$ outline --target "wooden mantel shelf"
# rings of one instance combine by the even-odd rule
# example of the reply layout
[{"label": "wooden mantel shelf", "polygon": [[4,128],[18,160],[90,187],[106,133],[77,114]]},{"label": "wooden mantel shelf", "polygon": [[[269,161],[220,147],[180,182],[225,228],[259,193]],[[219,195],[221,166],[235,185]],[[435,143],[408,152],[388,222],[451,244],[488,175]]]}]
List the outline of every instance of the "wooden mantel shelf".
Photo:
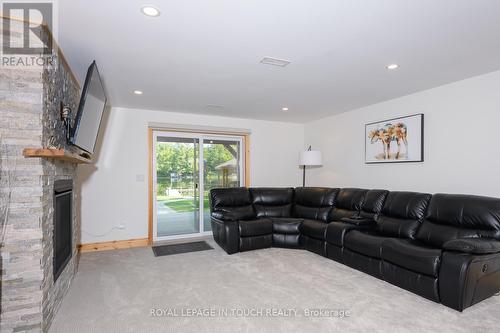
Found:
[{"label": "wooden mantel shelf", "polygon": [[33,148],[25,148],[23,151],[23,156],[26,158],[46,158],[59,160],[77,164],[90,164],[92,161],[89,159],[63,149],[55,149]]}]

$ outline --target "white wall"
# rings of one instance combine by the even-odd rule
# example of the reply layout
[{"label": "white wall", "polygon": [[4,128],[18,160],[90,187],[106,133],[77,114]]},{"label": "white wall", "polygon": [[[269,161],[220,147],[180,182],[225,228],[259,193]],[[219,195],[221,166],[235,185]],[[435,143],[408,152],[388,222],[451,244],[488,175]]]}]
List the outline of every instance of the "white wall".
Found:
[{"label": "white wall", "polygon": [[[251,129],[252,133],[250,137],[250,174],[252,186],[298,186],[301,182],[301,172],[297,165],[298,152],[303,149],[304,135],[304,126],[299,124],[188,114],[160,111],[138,110],[119,108],[113,108],[103,123],[96,164],[91,166],[79,166],[78,177],[81,184],[81,210],[82,230],[81,243],[87,243],[142,238],[146,238],[148,231],[148,148],[147,133],[148,123],[154,122],[176,124],[185,124],[197,126],[210,126]],[[126,230],[110,230],[119,223],[126,223]],[[144,175],[144,181],[137,181],[137,175]]]},{"label": "white wall", "polygon": [[[343,187],[384,188],[392,190],[407,190],[432,192],[465,193],[500,197],[500,71],[498,71],[389,101],[355,110],[306,124],[305,129],[305,144],[322,151],[324,166],[308,172],[308,183],[314,185]],[[364,160],[364,124],[416,113],[425,113],[425,161],[421,163],[379,164],[365,165]]]},{"label": "white wall", "polygon": [[[313,186],[380,188],[431,192],[466,193],[500,197],[500,71],[414,94],[312,122],[305,125],[244,119],[118,108],[112,109],[103,127],[96,165],[79,167],[78,175],[81,185],[82,243],[141,238],[147,237],[148,228],[147,145],[147,123],[156,122],[251,129],[251,186],[298,186],[301,182],[301,170],[296,166],[298,153],[304,147],[310,145],[322,151],[324,167],[308,170],[307,184]],[[365,165],[364,160],[364,124],[416,113],[425,113],[425,163],[380,164]],[[110,230],[119,223],[126,223],[126,230]],[[145,175],[144,181],[137,181],[137,175]]]}]

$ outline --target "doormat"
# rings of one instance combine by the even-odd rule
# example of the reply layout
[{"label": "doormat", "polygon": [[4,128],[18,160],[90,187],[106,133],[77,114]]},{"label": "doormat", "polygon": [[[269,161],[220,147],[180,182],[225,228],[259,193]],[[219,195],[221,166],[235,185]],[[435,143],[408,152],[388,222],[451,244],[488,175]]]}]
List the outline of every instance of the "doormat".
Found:
[{"label": "doormat", "polygon": [[176,244],[157,246],[153,246],[152,249],[155,257],[186,253],[193,252],[208,250],[212,250],[213,249],[209,244],[204,241],[197,241],[199,242],[184,243],[180,244]]}]

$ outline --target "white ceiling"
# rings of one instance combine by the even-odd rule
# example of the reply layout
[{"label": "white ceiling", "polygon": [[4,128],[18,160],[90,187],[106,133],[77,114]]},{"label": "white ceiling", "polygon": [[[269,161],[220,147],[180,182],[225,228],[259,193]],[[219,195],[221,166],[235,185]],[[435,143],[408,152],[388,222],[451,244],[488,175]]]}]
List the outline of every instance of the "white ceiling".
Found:
[{"label": "white ceiling", "polygon": [[[96,59],[112,104],[116,106],[296,122],[305,122],[466,78],[500,69],[500,1],[494,0],[183,0],[175,1],[153,0],[59,0],[59,42],[75,73],[82,81],[89,63]],[[284,68],[259,64],[264,55],[290,60],[291,64]],[[154,18],[143,16],[139,9],[145,4],[155,4],[161,11],[161,16]],[[384,66],[398,62],[400,69],[389,72]],[[141,97],[131,93],[137,88],[145,93]],[[224,105],[223,109],[206,105]],[[280,110],[285,106],[290,110],[285,113]]]}]

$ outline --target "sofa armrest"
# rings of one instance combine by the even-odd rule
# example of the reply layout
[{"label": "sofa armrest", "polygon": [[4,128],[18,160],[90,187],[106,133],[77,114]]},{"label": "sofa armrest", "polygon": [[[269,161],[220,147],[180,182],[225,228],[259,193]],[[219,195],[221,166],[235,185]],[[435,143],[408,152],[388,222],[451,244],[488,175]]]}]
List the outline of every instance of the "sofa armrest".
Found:
[{"label": "sofa armrest", "polygon": [[217,220],[222,221],[235,221],[236,219],[232,213],[228,211],[215,211],[211,213],[211,217]]},{"label": "sofa armrest", "polygon": [[441,260],[441,265],[439,273],[439,293],[441,303],[456,310],[460,311],[494,295],[500,291],[500,253],[478,255],[452,251],[444,251]]},{"label": "sofa armrest", "polygon": [[235,253],[239,251],[239,221],[225,220],[218,219],[212,216],[211,220],[212,232],[215,241],[229,254]]},{"label": "sofa armrest", "polygon": [[374,219],[367,218],[361,217],[353,217],[349,218],[343,218],[342,217],[341,222],[352,224],[358,226],[364,226],[373,225],[376,223]]},{"label": "sofa armrest", "polygon": [[455,239],[444,243],[443,248],[445,250],[471,254],[485,254],[500,253],[500,241],[495,239],[485,238],[463,238],[461,239]]}]

